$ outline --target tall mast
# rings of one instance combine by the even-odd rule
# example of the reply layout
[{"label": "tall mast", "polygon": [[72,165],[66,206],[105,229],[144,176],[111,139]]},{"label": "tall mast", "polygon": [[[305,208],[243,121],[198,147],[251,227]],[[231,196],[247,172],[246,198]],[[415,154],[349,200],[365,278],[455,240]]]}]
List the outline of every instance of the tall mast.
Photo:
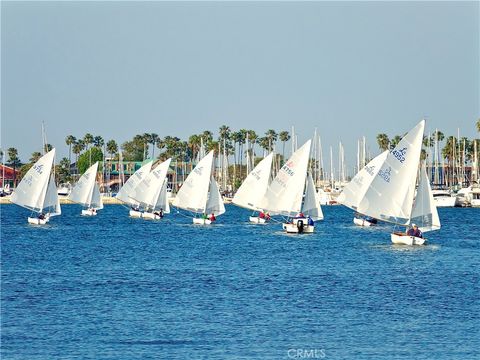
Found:
[{"label": "tall mast", "polygon": [[334,177],[333,160],[333,150],[331,145],[330,148],[330,175],[331,185],[332,191],[334,188]]}]

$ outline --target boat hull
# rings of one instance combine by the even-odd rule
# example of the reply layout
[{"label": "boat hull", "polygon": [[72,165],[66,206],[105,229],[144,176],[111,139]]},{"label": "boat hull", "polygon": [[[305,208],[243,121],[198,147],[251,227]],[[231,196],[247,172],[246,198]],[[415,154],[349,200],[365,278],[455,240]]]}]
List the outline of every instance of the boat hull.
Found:
[{"label": "boat hull", "polygon": [[34,225],[45,225],[49,220],[47,216],[45,219],[40,219],[36,217],[33,218],[29,217],[28,218],[28,223]]},{"label": "boat hull", "polygon": [[161,217],[157,214],[149,212],[144,212],[142,215],[142,217],[146,219],[157,220],[161,219],[163,217]]},{"label": "boat hull", "polygon": [[307,219],[295,219],[294,218],[293,223],[283,223],[282,226],[283,230],[288,233],[314,233],[314,226],[310,225],[307,224]]},{"label": "boat hull", "polygon": [[354,224],[355,224],[359,226],[369,227],[374,225],[376,224],[373,224],[367,220],[365,219],[354,218],[353,220]]},{"label": "boat hull", "polygon": [[396,232],[391,234],[391,240],[393,244],[404,245],[422,245],[425,243],[426,239],[413,236],[407,235],[405,233],[397,232]]},{"label": "boat hull", "polygon": [[204,225],[210,225],[212,223],[211,220],[207,219],[195,218],[193,218],[193,224]]},{"label": "boat hull", "polygon": [[140,218],[142,217],[142,212],[134,210],[131,209],[129,212],[129,216],[131,217]]},{"label": "boat hull", "polygon": [[252,217],[249,217],[250,222],[257,224],[264,224],[266,223],[266,219],[264,218],[255,217],[251,216]]},{"label": "boat hull", "polygon": [[456,201],[456,197],[450,196],[451,197],[444,196],[446,197],[435,197],[434,200],[436,207],[455,207]]},{"label": "boat hull", "polygon": [[96,216],[97,214],[97,212],[92,209],[83,209],[81,215],[84,216]]}]

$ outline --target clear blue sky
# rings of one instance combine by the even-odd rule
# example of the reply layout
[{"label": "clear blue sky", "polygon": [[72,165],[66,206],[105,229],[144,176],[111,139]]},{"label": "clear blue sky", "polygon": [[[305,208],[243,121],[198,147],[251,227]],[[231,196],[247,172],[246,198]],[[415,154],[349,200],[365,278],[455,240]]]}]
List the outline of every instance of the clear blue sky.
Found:
[{"label": "clear blue sky", "polygon": [[479,116],[479,2],[473,2],[340,2],[184,3],[162,2],[9,2],[1,1],[1,139],[3,148],[17,147],[23,162],[41,147],[41,120],[46,122],[48,141],[58,149],[60,157],[69,154],[64,139],[69,133],[81,138],[87,132],[121,143],[139,133],[150,132],[184,138],[207,129],[217,132],[220,125],[227,124],[233,129],[248,128],[263,134],[267,129],[288,130],[294,125],[299,134],[299,143],[312,136],[315,126],[320,130],[326,154],[330,145],[343,141],[350,167],[354,163],[357,139],[364,134],[373,152],[377,153],[376,134],[384,132],[391,136],[406,132],[426,115],[429,130],[437,127],[447,134],[456,134],[459,127],[462,136],[479,137],[473,126]]}]

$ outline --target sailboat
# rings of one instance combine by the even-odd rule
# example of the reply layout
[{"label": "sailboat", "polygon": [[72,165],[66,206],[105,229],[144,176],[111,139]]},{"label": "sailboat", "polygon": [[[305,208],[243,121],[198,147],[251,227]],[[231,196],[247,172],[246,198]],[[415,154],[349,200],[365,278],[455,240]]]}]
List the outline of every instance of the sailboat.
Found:
[{"label": "sailboat", "polygon": [[103,201],[102,201],[98,185],[96,182],[96,178],[98,167],[98,162],[97,162],[89,168],[80,178],[72,190],[68,198],[74,202],[82,205],[86,208],[82,210],[81,214],[85,216],[93,216],[97,215],[97,210],[103,209]]},{"label": "sailboat", "polygon": [[[307,173],[311,144],[311,139],[304,144],[304,145],[294,152],[290,158],[279,171],[277,175],[269,186],[259,206],[274,215],[282,215],[293,219],[282,224],[282,229],[288,233],[314,233],[314,221],[323,219],[323,215],[318,197],[311,174]],[[305,190],[305,199],[303,197]]]},{"label": "sailboat", "polygon": [[131,208],[129,214],[132,217],[142,217],[142,213],[139,208],[139,202],[133,199],[134,194],[136,186],[149,174],[152,166],[152,162],[150,161],[144,165],[137,170],[125,183],[118,193],[116,197],[118,199],[124,203],[130,205]]},{"label": "sailboat", "polygon": [[211,220],[206,218],[206,215],[212,214],[216,216],[223,214],[225,210],[224,204],[222,199],[216,182],[212,175],[213,163],[213,158],[214,152],[210,151],[196,166],[188,176],[173,201],[173,205],[181,209],[189,211],[198,215],[205,215],[201,218],[193,217],[193,224],[211,224]]},{"label": "sailboat", "polygon": [[52,150],[41,157],[30,169],[25,175],[14,191],[11,197],[11,202],[28,209],[39,214],[35,217],[28,217],[28,223],[38,225],[43,225],[47,223],[51,217],[61,214],[61,208],[53,175],[52,170],[55,154],[55,149]]},{"label": "sailboat", "polygon": [[357,173],[351,181],[344,188],[337,201],[342,204],[357,211],[352,222],[359,226],[371,226],[375,224],[376,219],[364,216],[358,212],[359,203],[360,203],[371,184],[377,175],[389,152],[388,149],[373,159]]},{"label": "sailboat", "polygon": [[[271,175],[273,153],[271,153],[258,163],[258,164],[249,174],[237,191],[232,200],[233,204],[255,211],[264,211],[256,205],[262,198],[265,194],[268,186]],[[265,217],[261,218],[258,216],[252,216],[248,219],[253,223],[259,223],[264,224],[266,221]]]},{"label": "sailboat", "polygon": [[[425,232],[440,229],[440,222],[424,166],[421,168],[416,196],[415,192],[425,125],[425,121],[423,120],[406,134],[394,149],[387,153],[384,160],[379,162],[378,168],[374,172],[373,178],[364,191],[353,198],[351,192],[344,192],[345,196],[341,201],[347,206],[358,212],[374,218],[400,226],[408,227],[418,224],[421,231]],[[393,232],[390,239],[394,244],[421,245],[426,241],[423,237],[412,236],[402,232]]]},{"label": "sailboat", "polygon": [[141,216],[146,219],[151,219],[156,220],[162,218],[165,213],[170,213],[170,208],[167,193],[167,185],[168,183],[167,174],[171,160],[170,158],[160,164],[145,177],[135,188],[131,198],[139,203],[144,210]]}]

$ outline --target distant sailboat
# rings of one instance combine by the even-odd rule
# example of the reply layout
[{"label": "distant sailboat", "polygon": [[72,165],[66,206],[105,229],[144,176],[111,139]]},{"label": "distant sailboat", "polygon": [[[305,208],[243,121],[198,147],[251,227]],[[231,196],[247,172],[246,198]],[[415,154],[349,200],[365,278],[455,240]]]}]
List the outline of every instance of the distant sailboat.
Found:
[{"label": "distant sailboat", "polygon": [[193,224],[211,224],[211,220],[206,218],[207,215],[213,214],[216,216],[223,214],[225,210],[224,204],[222,199],[216,182],[212,175],[214,151],[210,151],[197,165],[188,176],[176,196],[173,205],[181,209],[189,211],[198,215],[203,215],[203,217],[193,217]]},{"label": "distant sailboat", "polygon": [[25,175],[14,191],[11,197],[11,202],[28,209],[39,214],[37,217],[28,217],[28,223],[38,225],[43,225],[47,223],[51,217],[61,214],[61,208],[53,175],[52,170],[55,154],[55,149],[52,150],[40,158],[30,169]]},{"label": "distant sailboat", "polygon": [[[440,229],[440,222],[425,169],[421,168],[416,196],[415,191],[425,124],[423,120],[403,137],[395,148],[386,154],[384,161],[380,163],[374,173],[373,178],[365,191],[356,198],[352,198],[352,194],[346,192],[342,202],[358,212],[380,220],[402,226],[410,227],[414,224],[419,225],[420,230],[425,232]],[[421,245],[425,242],[425,238],[406,234],[402,232],[393,232],[391,236],[391,241],[396,244]]]},{"label": "distant sailboat", "polygon": [[82,215],[87,216],[93,216],[97,215],[97,210],[103,209],[103,204],[98,185],[96,182],[96,178],[98,167],[98,162],[97,162],[89,168],[80,178],[73,188],[68,198],[74,202],[82,205],[86,208],[82,210]]},{"label": "distant sailboat", "polygon": [[[232,201],[235,205],[255,211],[264,211],[260,208],[257,205],[266,193],[271,175],[272,162],[273,158],[273,152],[265,158],[258,163],[258,164],[247,177],[237,191]],[[258,216],[250,216],[250,222],[257,223],[265,223],[266,221],[265,217],[262,218]]]},{"label": "distant sailboat", "polygon": [[152,162],[150,161],[144,165],[140,168],[127,180],[123,186],[119,191],[116,197],[118,199],[124,203],[130,205],[131,207],[129,215],[133,217],[142,217],[142,213],[139,208],[139,202],[133,199],[134,194],[136,186],[149,174],[152,166]]},{"label": "distant sailboat", "polygon": [[[386,159],[389,152],[388,149],[373,159],[357,173],[351,181],[344,187],[342,192],[338,197],[337,201],[342,204],[357,211],[360,203],[368,189],[380,170],[382,165]],[[376,219],[363,216],[357,212],[354,217],[353,221],[356,225],[363,226],[370,226],[376,224]]]},{"label": "distant sailboat", "polygon": [[168,183],[167,174],[171,161],[171,157],[157,166],[136,186],[132,195],[132,199],[139,203],[140,207],[144,210],[141,216],[147,219],[151,219],[155,220],[163,218],[163,214],[170,213],[170,208],[167,193],[167,185]]},{"label": "distant sailboat", "polygon": [[[290,158],[279,171],[277,175],[269,186],[259,206],[274,215],[282,215],[293,219],[283,224],[283,229],[289,233],[314,233],[314,221],[323,219],[323,214],[320,206],[320,202],[313,181],[311,174],[307,174],[309,160],[310,154],[311,140],[308,140],[304,145],[294,152]],[[302,198],[305,191],[305,199]]]}]

